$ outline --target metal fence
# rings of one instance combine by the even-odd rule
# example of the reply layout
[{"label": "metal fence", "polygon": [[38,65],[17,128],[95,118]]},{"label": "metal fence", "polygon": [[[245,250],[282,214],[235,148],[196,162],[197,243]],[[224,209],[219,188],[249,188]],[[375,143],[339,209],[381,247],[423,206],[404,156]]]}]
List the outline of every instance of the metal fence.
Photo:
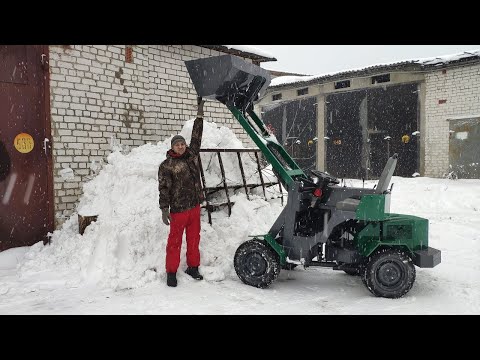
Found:
[{"label": "metal fence", "polygon": [[[207,209],[209,224],[212,224],[212,220],[211,213],[221,207],[226,206],[228,207],[228,215],[231,216],[231,209],[234,203],[230,199],[229,190],[232,189],[234,191],[242,188],[243,187],[248,200],[250,200],[249,194],[251,189],[261,186],[263,190],[263,196],[267,202],[266,188],[277,185],[279,186],[280,196],[282,204],[283,206],[283,193],[281,184],[277,181],[273,182],[265,182],[263,177],[261,164],[259,155],[260,149],[201,149],[199,153],[216,153],[218,158],[221,174],[221,180],[222,186],[206,186],[205,177],[201,157],[199,162],[203,188],[206,204],[207,205],[201,206]],[[222,153],[237,153],[238,163],[243,182],[242,184],[228,185],[222,159]],[[240,153],[254,153],[260,180],[260,183],[247,183]],[[225,191],[226,201],[218,203],[212,203],[210,200],[212,195],[217,192],[222,190]]]}]

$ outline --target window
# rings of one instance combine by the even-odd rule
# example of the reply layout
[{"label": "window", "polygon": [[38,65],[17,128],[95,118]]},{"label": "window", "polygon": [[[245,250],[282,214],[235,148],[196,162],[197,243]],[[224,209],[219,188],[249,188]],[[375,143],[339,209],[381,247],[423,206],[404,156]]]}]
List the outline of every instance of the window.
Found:
[{"label": "window", "polygon": [[390,82],[390,74],[385,74],[383,75],[374,76],[370,79],[372,79],[372,84],[384,83],[385,82]]},{"label": "window", "polygon": [[334,83],[334,88],[337,89],[346,88],[350,87],[350,80],[346,80],[342,81],[339,81]]},{"label": "window", "polygon": [[281,100],[282,98],[282,94],[280,93],[276,94],[273,94],[272,97],[272,101],[274,101]]},{"label": "window", "polygon": [[303,89],[298,89],[297,92],[297,96],[300,96],[308,94],[308,88],[301,88]]}]

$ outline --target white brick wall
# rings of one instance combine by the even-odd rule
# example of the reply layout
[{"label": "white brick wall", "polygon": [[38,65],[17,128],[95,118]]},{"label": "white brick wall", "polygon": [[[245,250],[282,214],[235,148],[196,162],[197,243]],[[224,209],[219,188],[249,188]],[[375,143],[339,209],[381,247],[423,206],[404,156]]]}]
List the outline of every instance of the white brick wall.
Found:
[{"label": "white brick wall", "polygon": [[[425,109],[426,123],[425,146],[425,176],[437,177],[441,177],[449,171],[449,122],[446,120],[452,117],[465,116],[480,114],[480,65],[461,67],[448,69],[444,75],[441,70],[426,74],[426,92]],[[439,104],[439,100],[446,100],[446,103]]]},{"label": "white brick wall", "polygon": [[[125,63],[125,45],[72,45],[68,46],[50,46],[50,94],[53,144],[55,211],[57,225],[62,222],[64,217],[70,215],[82,191],[82,185],[91,173],[90,164],[105,159],[111,150],[110,140],[113,135],[123,145],[134,147],[150,142],[155,143],[180,132],[186,120],[194,119],[196,112],[196,93],[183,61],[203,57],[221,55],[220,52],[191,45],[143,45],[133,46],[133,63]],[[251,140],[226,107],[218,102],[207,101],[205,108],[205,120],[230,127],[247,146],[253,146]],[[76,176],[70,180],[63,179],[59,174],[60,169],[70,167]]]}]

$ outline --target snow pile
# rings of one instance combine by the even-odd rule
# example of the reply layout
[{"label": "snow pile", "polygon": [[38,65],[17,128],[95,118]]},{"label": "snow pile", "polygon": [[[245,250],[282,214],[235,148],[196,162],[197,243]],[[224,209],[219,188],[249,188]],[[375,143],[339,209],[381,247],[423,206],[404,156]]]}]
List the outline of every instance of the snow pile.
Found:
[{"label": "snow pile", "polygon": [[[20,247],[8,249],[0,252],[0,271],[4,270],[8,270],[16,267],[19,262],[23,259],[25,253],[28,251],[29,247],[25,246],[26,247]],[[0,293],[1,295],[1,290]]]},{"label": "snow pile", "polygon": [[[20,264],[20,274],[26,275],[48,269],[78,275],[77,282],[119,289],[140,287],[152,281],[165,281],[165,249],[169,228],[163,224],[158,204],[158,166],[165,158],[170,145],[171,137],[155,145],[148,144],[133,149],[127,154],[118,149],[108,156],[107,162],[95,177],[84,185],[84,194],[78,203],[78,213],[82,215],[98,215],[98,220],[87,227],[83,236],[78,233],[78,217],[76,212],[51,236],[51,245],[45,247],[40,242],[31,247]],[[233,261],[234,252],[240,243],[248,239],[248,235],[266,233],[281,211],[280,200],[267,202],[259,196],[251,196],[251,202],[240,192],[230,197],[235,203],[229,218],[226,211],[213,213],[213,226],[209,226],[206,211],[202,209],[201,252],[201,270],[207,281],[218,281],[234,276]],[[202,148],[244,148],[230,129],[205,121]],[[217,154],[201,154],[208,187],[221,183]],[[242,182],[236,153],[221,155],[229,184]],[[243,166],[249,183],[258,183],[257,165],[248,154],[242,154]],[[189,120],[180,133],[190,143],[193,120]],[[184,239],[178,276],[184,276],[185,260],[185,243]]]}]

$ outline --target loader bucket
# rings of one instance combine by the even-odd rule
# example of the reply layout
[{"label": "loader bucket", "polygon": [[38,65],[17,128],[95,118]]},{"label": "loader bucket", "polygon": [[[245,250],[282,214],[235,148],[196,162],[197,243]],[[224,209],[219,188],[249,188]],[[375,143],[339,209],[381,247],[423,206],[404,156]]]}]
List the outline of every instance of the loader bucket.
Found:
[{"label": "loader bucket", "polygon": [[184,61],[196,91],[198,95],[204,98],[215,99],[228,106],[233,106],[243,111],[243,112],[261,96],[270,83],[270,75],[268,71],[256,65],[249,63],[238,57],[231,55],[223,55],[213,57]]}]

